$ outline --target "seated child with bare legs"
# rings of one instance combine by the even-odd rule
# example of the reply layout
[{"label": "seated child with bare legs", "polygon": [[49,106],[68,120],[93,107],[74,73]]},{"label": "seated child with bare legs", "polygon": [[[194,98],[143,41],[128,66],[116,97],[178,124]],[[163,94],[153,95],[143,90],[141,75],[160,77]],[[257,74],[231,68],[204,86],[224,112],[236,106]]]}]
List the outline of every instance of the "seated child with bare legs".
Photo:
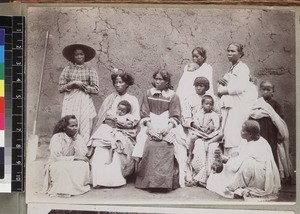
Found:
[{"label": "seated child with bare legs", "polygon": [[[105,164],[109,164],[112,163],[114,151],[116,150],[120,150],[124,149],[124,148],[123,144],[126,139],[122,130],[117,128],[113,123],[107,124],[104,123],[100,125],[100,126],[97,130],[93,135],[93,137],[97,136],[98,140],[92,144],[92,149],[94,149],[96,145],[93,144],[101,144],[101,146],[105,146],[110,147],[108,160],[107,160]],[[132,125],[133,125],[134,119],[132,115],[130,114],[131,110],[131,106],[129,102],[125,100],[123,100],[118,103],[117,109],[116,113],[108,111],[107,113],[107,117],[108,117],[117,124],[117,123],[121,123],[127,121],[132,121]]]},{"label": "seated child with bare legs", "polygon": [[[195,114],[194,119],[195,120],[191,123],[192,131],[193,129],[192,136],[190,139],[189,150],[188,163],[191,163],[192,159],[192,155],[195,143],[195,141],[199,138],[203,139],[204,140],[208,140],[212,138],[218,134],[218,130],[220,126],[220,119],[219,115],[215,112],[213,111],[214,103],[212,96],[208,95],[204,95],[202,99],[202,107],[200,111]],[[205,146],[208,147],[208,145]]]}]

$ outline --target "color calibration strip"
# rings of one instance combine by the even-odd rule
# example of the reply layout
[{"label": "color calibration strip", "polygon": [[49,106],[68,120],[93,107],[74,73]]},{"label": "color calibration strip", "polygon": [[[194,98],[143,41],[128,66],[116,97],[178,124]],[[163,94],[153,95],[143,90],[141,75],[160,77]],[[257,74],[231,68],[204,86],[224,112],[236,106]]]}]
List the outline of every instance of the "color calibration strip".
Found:
[{"label": "color calibration strip", "polygon": [[4,149],[5,147],[5,143],[4,145],[5,139],[5,93],[4,88],[5,90],[5,82],[4,63],[4,59],[5,51],[4,53],[5,47],[5,29],[0,29],[0,179],[3,179],[5,174],[4,172],[5,162],[4,164],[5,158]]},{"label": "color calibration strip", "polygon": [[25,19],[21,16],[0,16],[0,29],[5,29],[5,36],[4,63],[5,67],[4,80],[5,84],[4,88],[5,90],[4,94],[5,114],[5,132],[4,136],[5,138],[4,145],[5,156],[4,179],[0,180],[0,192],[5,192],[24,191],[24,137],[23,133],[24,129],[24,84],[23,80],[25,80],[24,71],[24,40]]}]

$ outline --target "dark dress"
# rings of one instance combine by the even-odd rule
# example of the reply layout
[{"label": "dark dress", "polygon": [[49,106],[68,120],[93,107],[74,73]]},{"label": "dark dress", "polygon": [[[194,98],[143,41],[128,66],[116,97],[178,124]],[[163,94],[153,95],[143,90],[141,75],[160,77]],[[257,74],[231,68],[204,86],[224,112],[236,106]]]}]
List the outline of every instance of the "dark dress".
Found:
[{"label": "dark dress", "polygon": [[[272,121],[270,117],[264,117],[260,119],[256,119],[260,126],[260,133],[263,138],[265,138],[271,147],[275,162],[276,162],[277,167],[279,166],[278,163],[277,147],[278,141],[278,130]],[[282,118],[283,118],[283,114],[281,106],[277,101],[271,98],[270,100],[266,100],[267,103],[271,105],[278,115]]]},{"label": "dark dress", "polygon": [[[142,189],[150,188],[159,189],[175,189],[179,187],[179,170],[177,161],[174,155],[174,145],[163,138],[162,141],[156,141],[149,137],[148,136],[145,146],[142,158],[138,165],[137,176],[135,186]],[[163,115],[164,112],[169,111],[169,120],[179,124],[181,112],[180,107],[179,98],[174,92],[170,90],[166,93],[154,93],[155,89],[149,89],[144,95],[142,104],[141,109],[141,122],[145,121],[150,120],[150,113],[158,115]]]}]

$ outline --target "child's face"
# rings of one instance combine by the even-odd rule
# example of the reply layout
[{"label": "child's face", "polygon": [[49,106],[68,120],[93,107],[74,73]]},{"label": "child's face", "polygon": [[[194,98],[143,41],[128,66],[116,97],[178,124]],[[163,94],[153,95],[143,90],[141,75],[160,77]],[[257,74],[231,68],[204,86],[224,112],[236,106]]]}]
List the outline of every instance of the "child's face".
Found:
[{"label": "child's face", "polygon": [[244,124],[242,125],[241,136],[242,138],[248,141],[251,141],[252,140],[252,136],[246,129],[246,125]]},{"label": "child's face", "polygon": [[260,92],[262,97],[266,100],[270,99],[273,95],[273,85],[267,82],[265,83],[263,83],[260,87]]},{"label": "child's face", "polygon": [[206,92],[206,88],[204,84],[197,84],[193,87],[195,87],[195,90],[198,95],[204,95]]},{"label": "child's face", "polygon": [[118,105],[117,111],[117,115],[120,116],[126,115],[128,112],[127,107],[126,106],[121,104],[122,105]]},{"label": "child's face", "polygon": [[213,107],[213,101],[210,99],[205,99],[202,105],[204,111],[207,112],[211,112]]}]

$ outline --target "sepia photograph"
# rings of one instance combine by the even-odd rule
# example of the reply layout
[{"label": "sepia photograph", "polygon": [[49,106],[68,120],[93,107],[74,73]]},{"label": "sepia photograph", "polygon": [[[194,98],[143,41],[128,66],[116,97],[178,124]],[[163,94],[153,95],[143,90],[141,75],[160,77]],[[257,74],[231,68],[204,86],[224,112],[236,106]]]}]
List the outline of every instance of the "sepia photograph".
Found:
[{"label": "sepia photograph", "polygon": [[196,6],[160,5],[151,6],[143,5],[104,5],[92,7],[27,7],[27,38],[26,135],[26,203],[111,204],[177,204],[181,205],[226,204],[293,204],[296,200],[296,41],[295,12],[286,8],[212,8]]}]

